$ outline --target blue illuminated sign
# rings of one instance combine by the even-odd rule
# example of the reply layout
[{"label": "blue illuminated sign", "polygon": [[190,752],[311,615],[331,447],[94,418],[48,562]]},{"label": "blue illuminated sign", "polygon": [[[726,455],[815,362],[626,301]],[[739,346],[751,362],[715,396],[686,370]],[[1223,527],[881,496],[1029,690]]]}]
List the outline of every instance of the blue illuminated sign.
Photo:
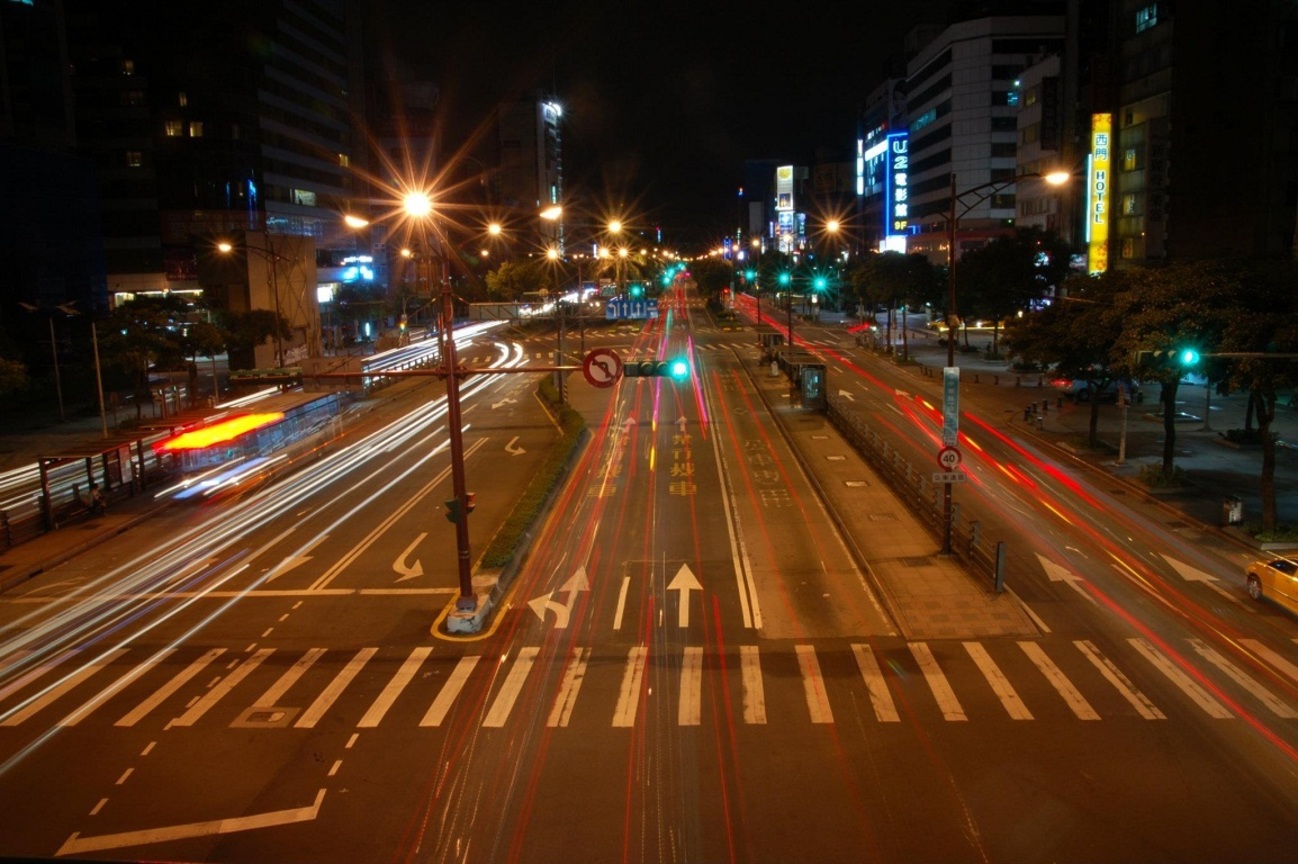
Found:
[{"label": "blue illuminated sign", "polygon": [[909,234],[908,193],[908,132],[899,132],[887,135],[887,168],[885,174],[885,236],[896,236]]}]

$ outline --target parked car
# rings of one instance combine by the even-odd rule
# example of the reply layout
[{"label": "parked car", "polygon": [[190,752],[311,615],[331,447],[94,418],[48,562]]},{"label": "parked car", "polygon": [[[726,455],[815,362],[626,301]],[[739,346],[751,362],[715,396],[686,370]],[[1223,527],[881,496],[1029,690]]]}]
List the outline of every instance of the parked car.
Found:
[{"label": "parked car", "polygon": [[[1088,402],[1093,397],[1091,383],[1083,379],[1058,378],[1051,382],[1053,388],[1059,393],[1077,402]],[[1101,390],[1098,399],[1102,402],[1113,402],[1117,400],[1119,387],[1125,387],[1130,402],[1143,402],[1143,395],[1137,382],[1129,380],[1110,380]]]},{"label": "parked car", "polygon": [[1292,613],[1298,614],[1298,562],[1285,558],[1275,558],[1256,561],[1249,565],[1246,572],[1247,591],[1254,600],[1268,599]]}]

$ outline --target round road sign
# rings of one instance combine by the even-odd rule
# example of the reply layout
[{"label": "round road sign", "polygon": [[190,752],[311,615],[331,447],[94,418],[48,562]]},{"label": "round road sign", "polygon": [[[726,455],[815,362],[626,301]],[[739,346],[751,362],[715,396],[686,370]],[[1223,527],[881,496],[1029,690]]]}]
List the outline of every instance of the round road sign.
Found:
[{"label": "round road sign", "polygon": [[957,468],[961,463],[962,459],[962,455],[959,450],[954,447],[943,447],[939,452],[937,456],[938,464],[943,468],[949,471]]},{"label": "round road sign", "polygon": [[603,388],[612,387],[621,375],[622,371],[622,363],[618,354],[610,348],[597,348],[590,351],[583,359],[583,375],[592,386]]}]

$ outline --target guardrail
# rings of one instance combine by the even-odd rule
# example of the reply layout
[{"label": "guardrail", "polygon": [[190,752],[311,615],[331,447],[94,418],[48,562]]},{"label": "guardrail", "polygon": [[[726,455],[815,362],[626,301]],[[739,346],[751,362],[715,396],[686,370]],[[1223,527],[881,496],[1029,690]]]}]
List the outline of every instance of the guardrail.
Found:
[{"label": "guardrail", "polygon": [[[844,437],[883,477],[903,501],[939,540],[943,537],[945,523],[941,485],[929,481],[935,470],[919,470],[858,414],[846,409],[847,401],[838,396],[827,395],[827,418]],[[1002,591],[1005,550],[1003,541],[990,541],[984,536],[979,521],[967,519],[960,511],[959,502],[952,502],[952,552],[976,573],[987,573],[997,592]]]}]

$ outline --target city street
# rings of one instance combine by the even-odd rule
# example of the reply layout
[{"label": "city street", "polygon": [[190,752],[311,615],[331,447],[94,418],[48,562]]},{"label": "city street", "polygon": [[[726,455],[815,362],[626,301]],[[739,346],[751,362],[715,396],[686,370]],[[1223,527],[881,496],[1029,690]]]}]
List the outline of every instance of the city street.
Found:
[{"label": "city street", "polygon": [[[664,295],[657,320],[588,328],[582,342],[630,358],[690,358],[691,379],[629,378],[603,389],[570,375],[566,392],[590,433],[481,633],[453,637],[440,624],[457,595],[454,532],[442,513],[450,486],[442,385],[428,381],[382,404],[314,465],[240,500],[167,510],[0,596],[0,857],[247,862],[408,861],[1291,861],[1298,820],[1298,621],[1243,594],[1240,574],[1249,554],[1216,536],[1173,521],[1059,457],[1005,411],[1020,395],[974,386],[962,393],[960,510],[1006,547],[1005,592],[959,567],[825,415],[801,410],[784,376],[770,374],[750,329],[722,329],[682,290]],[[505,520],[558,433],[533,395],[534,375],[474,376],[464,385],[466,475],[479,503],[470,523],[476,555]],[[878,432],[894,451],[931,474],[942,431],[940,382],[874,357],[833,326],[800,326],[795,339],[824,359],[835,404]],[[512,350],[491,340],[460,349],[466,366],[485,365]],[[517,340],[534,365],[553,362],[554,333]]]}]

